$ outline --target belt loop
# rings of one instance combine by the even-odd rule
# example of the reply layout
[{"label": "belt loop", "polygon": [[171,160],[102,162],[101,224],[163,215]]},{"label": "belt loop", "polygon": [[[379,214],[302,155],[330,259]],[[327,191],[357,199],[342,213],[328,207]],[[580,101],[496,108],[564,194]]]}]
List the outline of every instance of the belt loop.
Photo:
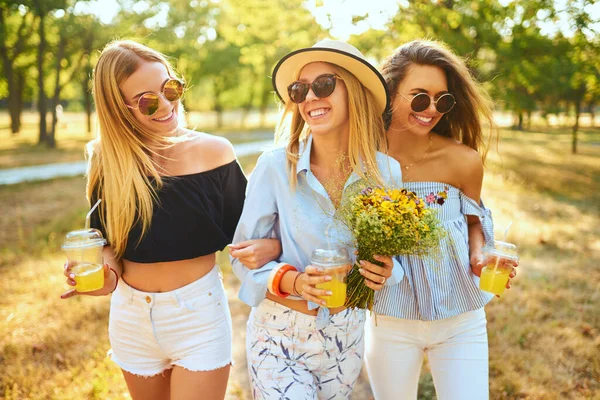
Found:
[{"label": "belt loop", "polygon": [[128,291],[129,303],[129,305],[132,305],[134,301],[134,295],[135,295],[134,291],[130,286],[126,285],[121,285],[122,287]]},{"label": "belt loop", "polygon": [[183,301],[180,297],[178,293],[178,290],[174,290],[173,293],[172,293],[178,306],[178,307],[182,307],[183,303]]}]

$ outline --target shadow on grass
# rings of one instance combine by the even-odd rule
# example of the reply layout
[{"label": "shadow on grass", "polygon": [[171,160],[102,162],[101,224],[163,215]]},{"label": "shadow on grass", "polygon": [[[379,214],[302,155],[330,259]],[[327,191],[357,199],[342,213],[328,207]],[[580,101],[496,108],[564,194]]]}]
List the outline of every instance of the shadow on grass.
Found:
[{"label": "shadow on grass", "polygon": [[530,153],[524,152],[522,148],[506,147],[501,152],[501,159],[491,160],[490,164],[507,180],[511,180],[524,185],[530,189],[550,196],[557,201],[566,202],[578,208],[582,211],[600,210],[600,198],[593,196],[600,184],[600,148],[595,149],[588,145],[582,146],[581,153],[577,155],[565,154],[566,149],[558,144],[544,147],[544,152],[537,152],[533,147]]}]

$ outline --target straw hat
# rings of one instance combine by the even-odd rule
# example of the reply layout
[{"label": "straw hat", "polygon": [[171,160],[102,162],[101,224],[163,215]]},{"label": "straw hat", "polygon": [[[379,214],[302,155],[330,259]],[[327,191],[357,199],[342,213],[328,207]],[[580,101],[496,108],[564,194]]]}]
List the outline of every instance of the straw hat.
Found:
[{"label": "straw hat", "polygon": [[305,48],[294,51],[283,57],[275,66],[272,77],[273,86],[280,99],[285,103],[290,101],[287,89],[302,68],[306,65],[313,62],[327,62],[344,68],[353,74],[373,95],[376,100],[378,111],[383,114],[389,107],[389,98],[384,78],[365,58],[361,52],[353,46],[344,42],[326,39],[319,42],[309,48]]}]

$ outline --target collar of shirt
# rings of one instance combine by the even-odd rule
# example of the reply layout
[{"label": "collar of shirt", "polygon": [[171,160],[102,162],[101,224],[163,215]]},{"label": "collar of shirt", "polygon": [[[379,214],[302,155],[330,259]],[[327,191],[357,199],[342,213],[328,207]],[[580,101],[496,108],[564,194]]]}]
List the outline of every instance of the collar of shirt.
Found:
[{"label": "collar of shirt", "polygon": [[[376,160],[383,179],[386,184],[391,186],[402,187],[402,174],[400,164],[394,159],[378,151],[376,154]],[[311,173],[310,164],[310,156],[313,138],[310,134],[300,145],[300,156],[298,160],[296,169],[297,177],[304,173],[307,175],[308,181],[312,188],[317,192],[321,192],[322,185],[317,185],[313,184],[316,177]],[[345,184],[344,189],[361,178],[353,171]],[[319,193],[327,197],[327,193]]]}]

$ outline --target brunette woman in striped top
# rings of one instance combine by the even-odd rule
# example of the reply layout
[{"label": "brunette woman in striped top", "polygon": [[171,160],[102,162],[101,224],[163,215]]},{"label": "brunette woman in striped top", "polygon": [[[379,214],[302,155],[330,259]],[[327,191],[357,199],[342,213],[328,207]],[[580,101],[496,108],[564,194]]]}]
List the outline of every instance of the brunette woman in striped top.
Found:
[{"label": "brunette woman in striped top", "polygon": [[404,186],[426,200],[427,206],[435,209],[448,234],[441,246],[441,257],[424,258],[414,257],[398,257],[405,271],[405,278],[397,285],[384,287],[376,296],[377,325],[373,318],[367,321],[366,360],[375,399],[416,399],[423,356],[427,354],[439,399],[488,399],[488,346],[484,306],[494,296],[478,289],[478,276],[481,269],[483,244],[493,240],[493,226],[490,212],[480,200],[485,152],[483,120],[492,127],[491,103],[486,93],[473,79],[463,61],[441,43],[426,41],[413,41],[397,49],[383,64],[382,73],[387,83],[392,102],[391,112],[388,116],[389,155],[401,162]]}]

